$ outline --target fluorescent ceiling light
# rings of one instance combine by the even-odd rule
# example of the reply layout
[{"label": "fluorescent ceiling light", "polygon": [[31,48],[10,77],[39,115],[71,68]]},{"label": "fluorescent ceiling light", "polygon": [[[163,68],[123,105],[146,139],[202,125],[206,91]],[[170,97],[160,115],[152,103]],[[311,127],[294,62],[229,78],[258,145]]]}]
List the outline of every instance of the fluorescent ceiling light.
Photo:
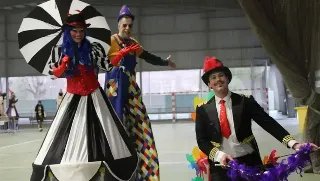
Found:
[{"label": "fluorescent ceiling light", "polygon": [[27,6],[23,5],[14,5],[14,7],[19,8],[25,8]]}]

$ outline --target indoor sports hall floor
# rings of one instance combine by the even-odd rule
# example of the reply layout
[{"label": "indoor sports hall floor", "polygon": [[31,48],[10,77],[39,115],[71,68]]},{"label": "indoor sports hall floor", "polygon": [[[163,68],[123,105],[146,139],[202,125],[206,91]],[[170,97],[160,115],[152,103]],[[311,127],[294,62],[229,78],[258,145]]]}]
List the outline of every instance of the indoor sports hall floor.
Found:
[{"label": "indoor sports hall floor", "polygon": [[[154,123],[153,127],[156,140],[156,144],[159,153],[160,165],[161,181],[190,181],[195,175],[194,170],[189,169],[186,158],[186,154],[190,153],[196,144],[194,128],[194,123],[185,121],[174,124],[170,123]],[[32,128],[23,128],[18,132],[12,135],[5,133],[0,133],[0,181],[29,181],[31,172],[31,165],[36,155],[47,130],[47,126],[43,132],[38,132],[36,125]],[[277,155],[287,154],[291,152],[284,146],[255,124],[253,126],[254,132],[259,144],[262,156],[267,155],[274,149],[277,149]],[[277,115],[277,120],[288,130],[293,134],[301,138],[298,132],[298,124],[296,119],[287,119]],[[288,181],[303,181],[301,180],[315,181],[320,180],[320,175],[304,174],[302,178],[297,174],[293,173]]]}]

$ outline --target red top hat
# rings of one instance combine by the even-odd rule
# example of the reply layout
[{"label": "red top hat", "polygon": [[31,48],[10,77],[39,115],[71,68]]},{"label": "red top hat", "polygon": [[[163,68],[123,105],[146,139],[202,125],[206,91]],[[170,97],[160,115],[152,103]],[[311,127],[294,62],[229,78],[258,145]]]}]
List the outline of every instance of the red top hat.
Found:
[{"label": "red top hat", "polygon": [[202,79],[205,84],[208,85],[209,81],[209,78],[210,74],[217,72],[223,72],[229,80],[229,82],[231,82],[232,76],[232,74],[229,68],[224,66],[222,62],[215,57],[210,57],[206,56],[205,59],[203,70],[204,74],[202,75]]},{"label": "red top hat", "polygon": [[83,13],[81,11],[77,10],[75,10],[79,13],[73,14],[68,14],[68,16],[65,21],[63,25],[63,28],[67,26],[68,25],[73,27],[77,26],[81,26],[85,28],[89,27],[92,24],[86,24],[85,18]]}]

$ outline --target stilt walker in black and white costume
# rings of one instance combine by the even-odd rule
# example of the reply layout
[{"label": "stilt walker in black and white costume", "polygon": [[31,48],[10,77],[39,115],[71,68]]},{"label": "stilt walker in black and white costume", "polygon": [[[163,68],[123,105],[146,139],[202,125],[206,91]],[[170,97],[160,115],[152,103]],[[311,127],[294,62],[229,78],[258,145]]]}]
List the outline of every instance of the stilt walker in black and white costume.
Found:
[{"label": "stilt walker in black and white costume", "polygon": [[101,87],[97,79],[98,68],[105,70],[111,67],[106,57],[106,52],[99,42],[91,43],[86,39],[86,28],[91,24],[86,24],[85,20],[81,12],[78,14],[70,15],[64,23],[63,27],[63,41],[61,49],[62,56],[59,62],[54,65],[51,71],[55,77],[66,77],[67,81],[67,91],[61,103],[51,126],[43,142],[36,158],[33,164],[33,172],[30,181],[128,181],[135,180],[135,172],[137,167],[138,159],[136,151],[122,124]]}]

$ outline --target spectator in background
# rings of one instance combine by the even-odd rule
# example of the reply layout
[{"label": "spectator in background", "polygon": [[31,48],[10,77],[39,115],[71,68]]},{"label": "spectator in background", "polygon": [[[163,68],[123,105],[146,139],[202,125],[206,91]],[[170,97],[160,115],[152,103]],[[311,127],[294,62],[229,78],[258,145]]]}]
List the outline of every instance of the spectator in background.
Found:
[{"label": "spectator in background", "polygon": [[41,102],[42,101],[38,101],[38,103],[35,107],[35,115],[38,125],[39,131],[42,132],[43,130],[42,126],[44,119],[46,116],[44,110],[44,108]]},{"label": "spectator in background", "polygon": [[58,109],[60,105],[63,98],[63,92],[61,88],[58,94],[57,101],[57,109]]},{"label": "spectator in background", "polygon": [[0,93],[0,116],[6,116],[5,110],[4,109],[4,105],[6,93]]},{"label": "spectator in background", "polygon": [[[2,118],[7,117],[4,107],[5,97],[6,99],[6,93],[0,93],[0,117],[2,117],[1,121],[2,120],[5,120]],[[4,124],[4,129],[8,129],[8,123],[6,120]]]},{"label": "spectator in background", "polygon": [[[8,116],[12,125],[12,129],[18,129],[18,125],[19,115],[18,113],[15,105],[18,101],[18,98],[17,100],[13,91],[9,90],[11,94],[11,96],[9,100],[9,103],[8,108],[6,112],[6,113]],[[10,128],[10,125],[9,126]]]}]

